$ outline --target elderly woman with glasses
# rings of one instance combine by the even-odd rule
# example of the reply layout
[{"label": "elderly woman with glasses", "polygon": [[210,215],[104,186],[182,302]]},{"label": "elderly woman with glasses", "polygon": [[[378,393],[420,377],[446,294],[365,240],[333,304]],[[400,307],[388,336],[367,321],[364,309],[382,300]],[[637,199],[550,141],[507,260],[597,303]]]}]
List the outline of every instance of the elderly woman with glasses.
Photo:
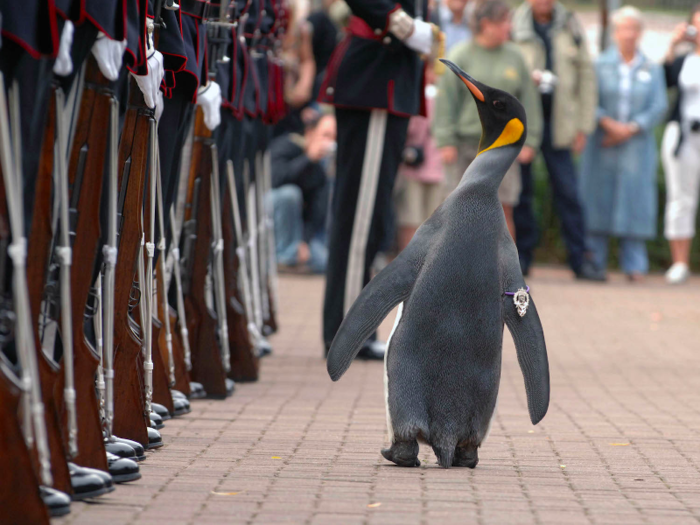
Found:
[{"label": "elderly woman with glasses", "polygon": [[643,55],[638,46],[643,28],[641,13],[634,7],[624,7],[613,13],[614,44],[600,56],[596,63],[599,97],[597,113],[598,126],[588,143],[583,155],[580,184],[585,213],[588,236],[587,242],[597,264],[606,268],[610,237],[619,238],[621,267],[632,281],[642,280],[648,269],[647,240],[656,237],[657,211],[657,150],[653,130],[662,120],[668,106],[663,69]]}]

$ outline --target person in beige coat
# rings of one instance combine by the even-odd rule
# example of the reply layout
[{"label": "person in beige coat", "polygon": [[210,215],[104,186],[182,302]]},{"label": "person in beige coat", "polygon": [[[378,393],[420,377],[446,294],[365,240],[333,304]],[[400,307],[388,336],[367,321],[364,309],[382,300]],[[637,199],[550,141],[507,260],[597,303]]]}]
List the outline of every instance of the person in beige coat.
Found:
[{"label": "person in beige coat", "polygon": [[[569,264],[579,279],[604,280],[604,270],[596,267],[586,250],[583,212],[577,189],[577,176],[572,156],[581,152],[585,146],[586,138],[596,127],[597,88],[596,79],[583,28],[575,15],[555,0],[529,0],[517,9],[513,16],[512,38],[522,52],[538,87],[542,100],[544,128],[541,148],[552,187],[554,199],[568,253]],[[537,226],[532,207],[534,187],[530,164],[524,164],[521,169],[522,187],[519,203],[514,212],[517,244],[523,273],[528,273],[538,240]]]}]

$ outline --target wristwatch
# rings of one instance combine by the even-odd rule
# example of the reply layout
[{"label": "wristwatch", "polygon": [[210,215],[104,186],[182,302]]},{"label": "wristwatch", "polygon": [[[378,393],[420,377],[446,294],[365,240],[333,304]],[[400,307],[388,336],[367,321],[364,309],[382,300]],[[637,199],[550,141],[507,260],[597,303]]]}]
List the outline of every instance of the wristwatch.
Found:
[{"label": "wristwatch", "polygon": [[641,128],[639,124],[637,122],[633,121],[627,124],[631,132],[636,135],[636,134],[640,132]]}]

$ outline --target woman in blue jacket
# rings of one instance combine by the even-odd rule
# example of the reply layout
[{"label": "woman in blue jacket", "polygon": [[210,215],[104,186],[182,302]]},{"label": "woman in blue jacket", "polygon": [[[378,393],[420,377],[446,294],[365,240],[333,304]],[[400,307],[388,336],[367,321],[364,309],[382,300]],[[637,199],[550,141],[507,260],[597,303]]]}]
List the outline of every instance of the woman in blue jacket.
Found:
[{"label": "woman in blue jacket", "polygon": [[655,126],[661,122],[667,109],[666,87],[662,68],[645,57],[637,47],[642,31],[641,13],[634,7],[623,7],[613,15],[615,45],[606,50],[599,58],[596,64],[599,94],[598,125],[583,154],[580,186],[586,217],[589,249],[600,267],[607,267],[609,237],[619,238],[621,267],[631,280],[641,280],[648,270],[647,240],[656,237],[657,211],[657,149],[653,131]]}]

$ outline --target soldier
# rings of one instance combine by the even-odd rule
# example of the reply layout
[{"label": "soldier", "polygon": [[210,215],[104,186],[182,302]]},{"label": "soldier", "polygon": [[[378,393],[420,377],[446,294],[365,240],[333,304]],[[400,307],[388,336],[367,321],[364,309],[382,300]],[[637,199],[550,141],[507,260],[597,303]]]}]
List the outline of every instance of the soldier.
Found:
[{"label": "soldier", "polygon": [[[370,278],[370,267],[387,232],[386,224],[391,213],[391,198],[396,172],[401,161],[410,115],[424,114],[423,63],[421,55],[429,55],[440,38],[437,27],[422,20],[427,16],[427,0],[402,0],[398,3],[387,0],[347,0],[353,14],[347,27],[348,35],[337,47],[329,64],[318,101],[336,106],[338,147],[335,192],[333,197],[329,238],[329,255],[323,317],[323,338],[327,352],[345,314]],[[385,344],[370,339],[357,356],[366,359],[383,359]]]}]

